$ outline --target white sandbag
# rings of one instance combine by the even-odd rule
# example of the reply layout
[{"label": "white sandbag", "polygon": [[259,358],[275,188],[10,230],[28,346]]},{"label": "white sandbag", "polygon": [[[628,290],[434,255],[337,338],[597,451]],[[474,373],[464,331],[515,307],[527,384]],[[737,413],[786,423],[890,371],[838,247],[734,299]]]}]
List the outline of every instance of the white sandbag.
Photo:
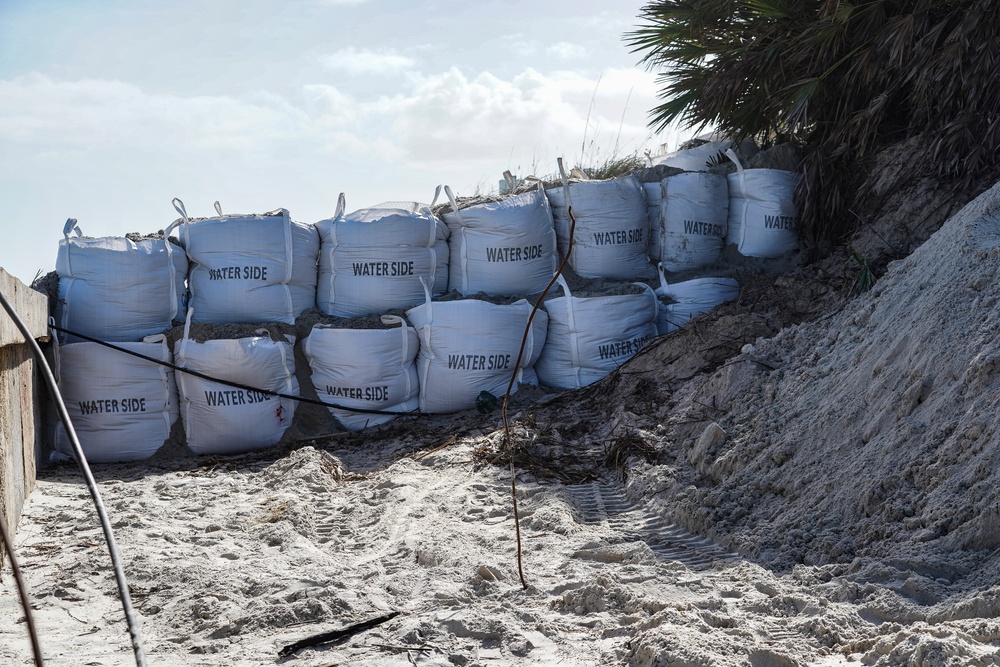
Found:
[{"label": "white sandbag", "polygon": [[725,244],[729,204],[727,180],[724,176],[699,172],[687,172],[667,177],[661,181],[661,192],[660,259],[665,268],[670,271],[682,271],[703,268],[717,260]]},{"label": "white sandbag", "polygon": [[[713,161],[718,162],[720,154],[725,154],[726,151],[735,147],[735,143],[728,139],[724,139],[720,141],[711,141],[695,147],[649,158],[649,166],[654,167],[661,164],[686,171],[708,171],[710,165]],[[739,146],[739,151],[743,154],[748,156],[757,153],[757,146],[752,139],[744,139]]]},{"label": "white sandbag", "polygon": [[579,181],[545,191],[552,207],[560,254],[565,256],[569,238],[570,222],[567,210],[571,205],[576,222],[572,248],[569,254],[569,264],[578,275],[589,278],[633,279],[650,277],[654,274],[648,258],[650,227],[645,192],[641,183],[632,174],[611,180]]},{"label": "white sandbag", "polygon": [[727,242],[737,244],[738,253],[746,256],[769,258],[780,256],[797,248],[798,216],[794,203],[794,193],[799,177],[795,172],[772,169],[744,169],[733,151],[728,151],[729,158],[737,165],[737,172],[728,176],[730,202]]},{"label": "white sandbag", "polygon": [[671,284],[667,282],[662,265],[659,272],[660,286],[655,292],[658,297],[675,302],[666,304],[661,303],[657,320],[658,334],[663,335],[679,328],[695,317],[739,296],[739,283],[736,279],[719,277],[703,277]]},{"label": "white sandbag", "polygon": [[660,248],[661,224],[662,226],[661,215],[662,188],[661,182],[642,183],[646,195],[647,203],[647,213],[650,223],[650,234],[649,241],[650,243],[648,253],[651,260],[655,261],[659,261],[661,252]]},{"label": "white sandbag", "polygon": [[710,161],[734,146],[733,142],[729,140],[710,142],[689,149],[677,151],[669,154],[650,158],[651,166],[663,165],[682,169],[693,172],[704,172],[708,170]]},{"label": "white sandbag", "polygon": [[326,314],[341,317],[360,317],[415,305],[423,302],[424,292],[420,279],[433,280],[435,293],[447,291],[448,259],[448,228],[432,214],[430,207],[416,203],[389,203],[344,214],[344,198],[341,194],[335,217],[315,223],[321,238],[317,306]]},{"label": "white sandbag", "polygon": [[571,294],[565,280],[560,276],[558,281],[565,296],[545,300],[544,307],[549,316],[546,343],[535,367],[540,383],[553,387],[566,388],[579,388],[599,380],[621,365],[641,349],[645,343],[656,336],[657,299],[652,289],[646,285],[635,283],[645,289],[640,294],[587,297],[576,297]]},{"label": "white sandbag", "polygon": [[[92,463],[104,463],[143,460],[149,458],[165,443],[178,416],[177,394],[173,369],[90,341],[54,346],[55,369],[61,394],[87,460]],[[162,362],[172,363],[172,357],[163,334],[144,337],[143,342],[117,342],[116,346]],[[56,427],[54,445],[57,452],[72,456],[72,446],[61,423]]]},{"label": "white sandbag", "polygon": [[[177,383],[180,400],[180,413],[184,424],[187,446],[197,454],[234,454],[268,447],[279,442],[292,421],[297,402],[256,391],[236,388],[178,371]],[[263,330],[263,335],[233,339],[221,339],[198,342],[189,338],[186,326],[184,337],[176,342],[174,348],[177,365],[220,379],[254,388],[297,396],[300,388],[294,375],[293,343],[273,341]],[[189,310],[188,327],[193,319]]]},{"label": "white sandbag", "polygon": [[[183,250],[166,239],[176,225],[166,228],[163,238],[132,241],[123,237],[84,238],[76,219],[69,219],[64,228],[57,255],[56,270],[59,277],[56,319],[60,327],[105,341],[139,341],[145,336],[169,329],[173,320],[183,316],[188,262]],[[60,339],[68,343],[81,339],[62,335]]]},{"label": "white sandbag", "polygon": [[539,189],[508,197],[502,201],[479,204],[460,210],[451,189],[445,187],[453,209],[443,217],[451,232],[450,251],[449,288],[465,295],[481,292],[494,295],[536,294],[542,292],[551,279],[557,266],[556,241],[551,210],[544,192]]},{"label": "white sandbag", "polygon": [[189,273],[190,305],[195,311],[196,322],[231,323],[281,322],[292,325],[296,317],[316,303],[317,259],[319,248],[319,237],[315,227],[292,221],[286,209],[255,215],[220,215],[211,218],[189,219],[181,201],[174,199],[174,206],[183,217],[181,235],[190,263]]},{"label": "white sandbag", "polygon": [[509,305],[498,305],[475,299],[453,301],[431,302],[429,294],[426,303],[406,311],[407,317],[418,332],[420,347],[416,361],[420,387],[420,411],[427,413],[449,413],[472,408],[481,392],[486,391],[498,397],[503,397],[516,366],[517,372],[514,392],[518,383],[538,384],[533,367],[545,342],[547,316],[540,309],[532,319],[520,365],[517,360],[525,330],[533,306],[523,299]]},{"label": "white sandbag", "polygon": [[[414,363],[419,346],[417,332],[400,317],[382,315],[382,323],[400,326],[384,329],[350,329],[316,324],[301,345],[312,370],[311,380],[321,401],[351,408],[400,413],[416,410],[419,403],[419,383]],[[393,420],[393,415],[354,412],[330,407],[330,412],[347,430],[356,431]]]}]

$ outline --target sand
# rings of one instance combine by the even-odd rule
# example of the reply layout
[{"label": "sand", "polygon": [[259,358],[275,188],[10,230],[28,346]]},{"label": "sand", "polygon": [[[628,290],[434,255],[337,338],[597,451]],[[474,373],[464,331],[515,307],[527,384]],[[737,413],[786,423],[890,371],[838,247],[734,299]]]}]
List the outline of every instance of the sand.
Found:
[{"label": "sand", "polygon": [[[872,291],[851,296],[826,279],[799,273],[747,286],[740,300],[688,329],[655,341],[617,372],[589,388],[516,405],[511,412],[525,587],[520,584],[508,469],[499,416],[470,412],[394,422],[362,433],[295,442],[269,452],[220,459],[184,456],[131,465],[101,466],[97,472],[129,577],[150,665],[602,665],[732,667],[826,667],[838,665],[948,667],[1000,665],[1000,512],[997,508],[1000,381],[996,284],[1000,278],[1000,184],[958,213],[908,258],[891,263]],[[45,470],[27,505],[16,538],[49,665],[134,665],[104,543],[79,474],[68,464]],[[0,665],[32,664],[24,625],[8,566],[0,583]],[[292,641],[394,612],[399,615],[338,645],[308,648],[281,660],[277,652]],[[803,310],[816,303],[839,304],[807,323],[786,308],[787,321],[749,306],[784,290],[797,292]]]}]

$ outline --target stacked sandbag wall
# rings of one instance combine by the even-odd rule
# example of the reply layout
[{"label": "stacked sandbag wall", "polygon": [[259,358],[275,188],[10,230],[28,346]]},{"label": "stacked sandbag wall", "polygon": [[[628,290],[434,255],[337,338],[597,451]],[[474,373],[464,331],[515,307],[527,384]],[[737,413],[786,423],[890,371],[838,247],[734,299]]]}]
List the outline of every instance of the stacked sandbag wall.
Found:
[{"label": "stacked sandbag wall", "polygon": [[[284,208],[261,215],[222,215],[192,220],[178,200],[180,241],[178,247],[161,238],[126,243],[120,239],[90,244],[95,251],[129,252],[154,258],[171,276],[155,282],[163,294],[133,299],[160,307],[153,333],[169,327],[188,300],[190,323],[291,326],[309,310],[324,319],[301,344],[262,333],[197,341],[185,335],[175,348],[178,365],[244,386],[227,388],[181,373],[176,380],[188,447],[199,453],[219,454],[270,446],[284,437],[293,416],[299,388],[295,380],[294,349],[303,353],[313,377],[310,382],[341,426],[353,430],[376,426],[400,414],[452,412],[472,408],[480,394],[503,395],[512,379],[562,388],[586,386],[620,366],[658,332],[666,332],[734,295],[737,287],[731,279],[668,283],[663,276],[657,295],[648,287],[572,295],[562,280],[563,296],[551,298],[535,313],[520,364],[516,360],[533,305],[519,297],[540,292],[551,280],[562,253],[570,248],[568,210],[572,207],[576,221],[568,264],[584,280],[626,281],[653,276],[650,252],[670,271],[698,270],[717,256],[732,192],[733,178],[751,181],[754,170],[739,170],[727,182],[709,173],[683,173],[645,186],[632,174],[608,181],[564,181],[560,188],[524,190],[500,201],[459,206],[450,190],[451,209],[439,219],[428,205],[384,204],[345,215],[342,196],[335,216],[312,225],[295,223]],[[62,317],[73,318],[83,304],[79,252],[87,246],[75,224],[66,227],[59,263],[67,282],[59,292],[76,296],[60,306]],[[390,313],[397,318],[390,327],[364,332],[346,319]],[[697,237],[710,237],[711,247],[701,248],[683,223],[692,221]],[[233,418],[220,408],[254,408]],[[497,304],[479,293],[512,297]],[[129,336],[146,335],[153,324],[144,324]],[[183,293],[186,270],[190,293]],[[454,294],[441,299],[447,286]]]}]

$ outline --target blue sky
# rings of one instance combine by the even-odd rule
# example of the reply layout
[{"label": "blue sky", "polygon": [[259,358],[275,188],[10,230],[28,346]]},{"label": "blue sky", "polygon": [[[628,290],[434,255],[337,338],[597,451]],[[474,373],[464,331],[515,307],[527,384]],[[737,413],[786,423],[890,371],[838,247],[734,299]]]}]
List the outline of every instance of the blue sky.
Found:
[{"label": "blue sky", "polygon": [[674,146],[690,133],[651,134],[646,117],[655,102],[655,75],[637,65],[639,55],[628,52],[621,35],[635,27],[642,0],[476,0],[403,1],[395,0],[0,0],[0,200],[3,204],[1,266],[25,281],[53,268],[64,220],[74,216],[89,237],[161,230],[176,218],[170,199],[180,197],[192,216],[210,215],[217,199],[228,214],[287,208],[294,219],[311,223],[334,214],[338,193],[345,192],[349,211],[387,201],[430,201],[437,184],[449,184],[459,196],[494,190],[505,168],[520,176],[553,174],[560,155],[570,164],[602,162],[610,156]]}]

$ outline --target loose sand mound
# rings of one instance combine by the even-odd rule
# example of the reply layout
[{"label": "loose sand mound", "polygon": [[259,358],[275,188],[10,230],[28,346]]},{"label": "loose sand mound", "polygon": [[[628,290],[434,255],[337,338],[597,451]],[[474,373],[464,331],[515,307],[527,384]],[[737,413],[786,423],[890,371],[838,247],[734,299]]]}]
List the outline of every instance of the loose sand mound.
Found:
[{"label": "loose sand mound", "polygon": [[994,287],[1000,274],[1000,192],[999,185],[965,208],[911,256],[894,264],[874,289],[828,319],[793,327],[747,348],[716,374],[689,384],[677,399],[668,434],[679,445],[696,487],[678,502],[678,516],[699,532],[712,528],[742,552],[779,566],[847,561],[857,555],[896,558],[936,583],[954,583],[983,561],[989,564],[1000,541],[1000,516],[996,513],[997,461],[1000,345],[996,333],[1000,320]]}]

